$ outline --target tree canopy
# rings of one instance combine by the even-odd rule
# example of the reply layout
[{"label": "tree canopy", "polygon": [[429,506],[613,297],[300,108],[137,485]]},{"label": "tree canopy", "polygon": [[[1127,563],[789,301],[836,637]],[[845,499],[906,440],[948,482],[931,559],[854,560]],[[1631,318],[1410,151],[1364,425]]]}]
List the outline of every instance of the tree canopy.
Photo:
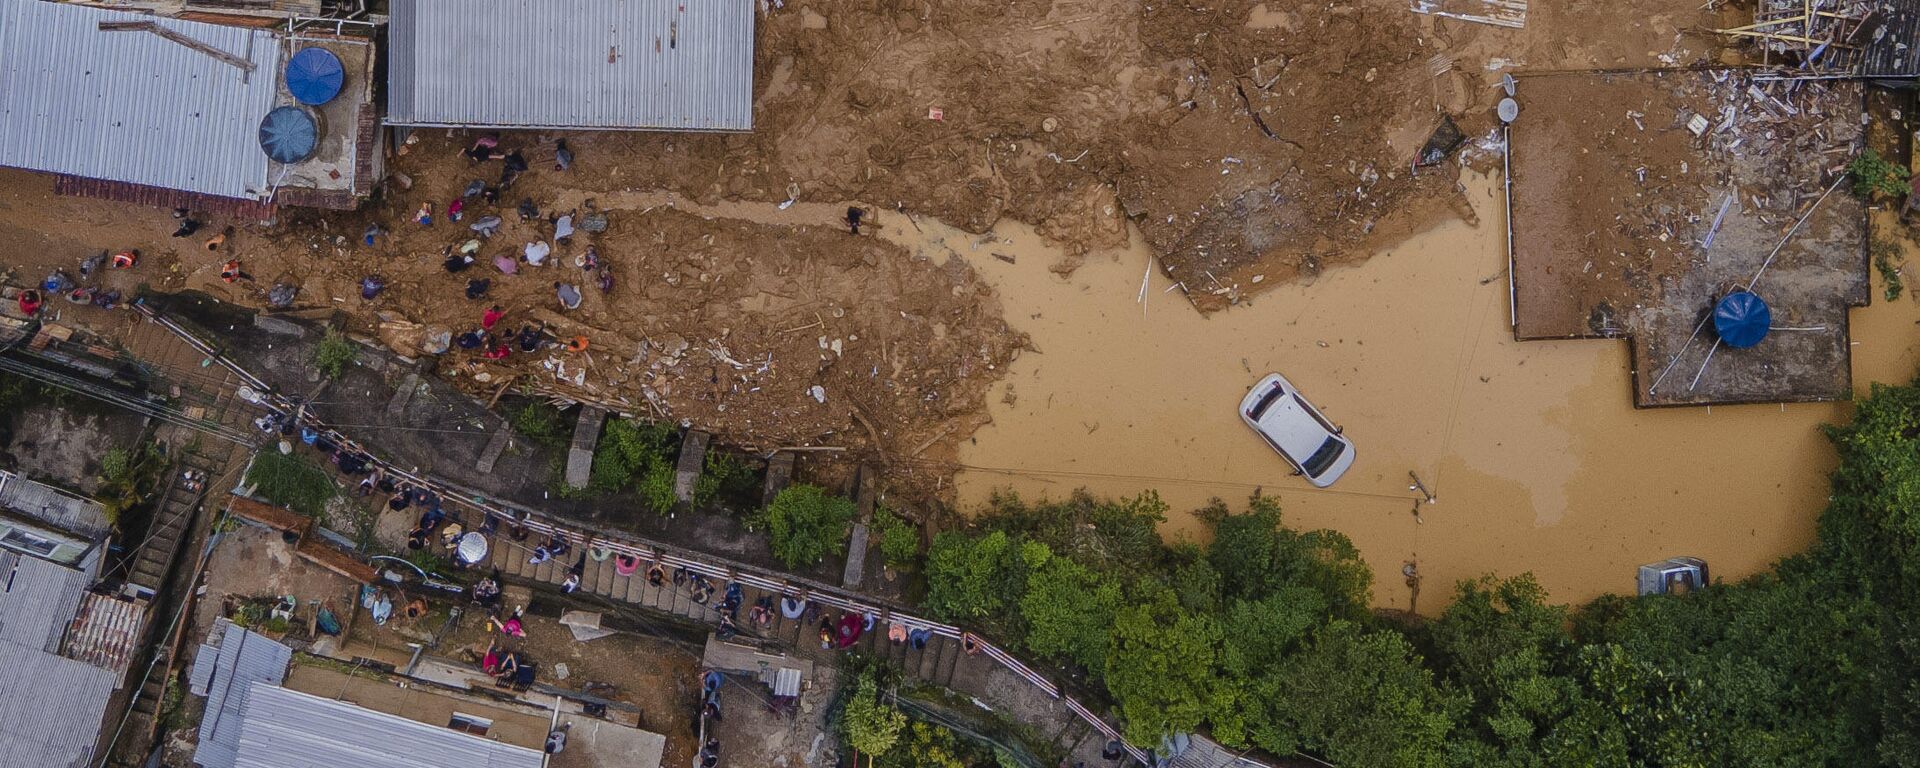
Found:
[{"label": "tree canopy", "polygon": [[1290,530],[1274,500],[1255,496],[1238,513],[1219,503],[1201,511],[1213,534],[1205,546],[1163,544],[1152,532],[1166,510],[1155,495],[1110,502],[1079,494],[1058,503],[995,498],[972,530],[941,533],[928,553],[928,608],[939,617],[983,625],[999,640],[1072,669],[1107,695],[1133,742],[1152,746],[1168,733],[1203,729],[1229,747],[1305,753],[1341,765],[1524,768],[1556,766],[1877,766],[1920,768],[1920,407],[1920,388],[1875,386],[1849,425],[1827,428],[1841,459],[1814,546],[1764,574],[1679,595],[1601,598],[1576,608],[1554,605],[1531,574],[1463,581],[1445,613],[1425,623],[1368,611],[1371,574],[1350,541],[1337,532]]}]

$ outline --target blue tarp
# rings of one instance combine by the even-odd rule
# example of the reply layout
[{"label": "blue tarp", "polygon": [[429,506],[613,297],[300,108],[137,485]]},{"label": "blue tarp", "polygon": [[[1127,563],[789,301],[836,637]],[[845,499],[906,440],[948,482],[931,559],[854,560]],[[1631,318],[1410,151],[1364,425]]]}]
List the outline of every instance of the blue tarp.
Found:
[{"label": "blue tarp", "polygon": [[316,150],[318,139],[318,129],[314,119],[301,108],[292,106],[274,108],[262,121],[259,132],[260,144],[267,155],[275,161],[284,164],[298,163],[308,158]]},{"label": "blue tarp", "polygon": [[322,48],[308,47],[295,53],[286,66],[285,81],[287,89],[299,103],[309,105],[322,105],[336,97],[342,89],[344,81],[344,67],[336,55]]},{"label": "blue tarp", "polygon": [[1715,308],[1713,317],[1715,328],[1724,344],[1731,348],[1739,349],[1752,347],[1765,338],[1770,330],[1771,318],[1770,309],[1766,302],[1755,294],[1745,291],[1738,291],[1723,298]]}]

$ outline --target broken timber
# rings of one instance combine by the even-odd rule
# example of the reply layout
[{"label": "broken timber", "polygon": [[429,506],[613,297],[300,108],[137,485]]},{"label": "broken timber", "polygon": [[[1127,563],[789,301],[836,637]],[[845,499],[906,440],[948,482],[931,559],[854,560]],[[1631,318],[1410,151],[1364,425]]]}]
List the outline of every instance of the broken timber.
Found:
[{"label": "broken timber", "polygon": [[214,58],[237,68],[246,73],[252,73],[256,67],[253,62],[207,44],[187,35],[160,25],[152,21],[102,21],[97,23],[99,31],[144,31]]}]

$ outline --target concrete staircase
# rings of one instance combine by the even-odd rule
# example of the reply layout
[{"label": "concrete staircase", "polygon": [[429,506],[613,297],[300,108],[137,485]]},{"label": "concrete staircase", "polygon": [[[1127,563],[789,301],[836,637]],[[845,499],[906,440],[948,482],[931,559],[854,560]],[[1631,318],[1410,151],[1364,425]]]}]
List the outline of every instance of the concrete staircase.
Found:
[{"label": "concrete staircase", "polygon": [[[630,576],[621,576],[616,569],[617,557],[598,562],[588,556],[579,589],[636,610],[717,626],[720,617],[718,607],[725,594],[725,580],[709,578],[715,590],[707,604],[695,603],[691,589],[674,584],[670,577],[659,587],[652,587],[645,578],[646,562]],[[886,639],[887,622],[877,619],[873,631],[865,633],[853,649],[883,658],[916,678],[944,687],[951,687],[957,674],[964,674],[969,664],[993,664],[984,657],[967,657],[958,641],[936,635],[930,637],[924,649],[915,649],[904,643],[895,646]],[[786,619],[777,612],[780,595],[743,584],[743,601],[735,621],[741,636],[771,641],[791,648],[794,655],[828,665],[836,663],[840,649],[820,649],[817,616],[812,622]],[[580,556],[578,548],[536,566],[528,563],[532,547],[540,541],[536,535],[523,542],[514,542],[503,530],[492,538],[488,566],[498,569],[507,580],[522,580],[557,589]],[[776,607],[775,620],[765,628],[753,625],[749,617],[752,604],[770,594]],[[826,609],[820,614],[837,620],[841,613],[836,609]]]}]

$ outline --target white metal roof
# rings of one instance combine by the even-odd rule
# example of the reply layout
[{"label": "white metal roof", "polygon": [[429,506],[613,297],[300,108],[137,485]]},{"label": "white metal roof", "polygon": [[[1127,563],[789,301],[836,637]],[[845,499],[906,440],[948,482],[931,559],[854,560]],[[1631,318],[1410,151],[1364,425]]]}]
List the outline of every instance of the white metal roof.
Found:
[{"label": "white metal roof", "polygon": [[337,701],[287,689],[268,682],[254,682],[247,693],[239,748],[234,765],[238,768],[510,768],[542,768],[544,755],[541,751],[498,742],[441,726],[431,725]]},{"label": "white metal roof", "polygon": [[238,752],[249,688],[257,682],[278,686],[284,681],[292,653],[290,648],[267,637],[233,625],[227,619],[219,619],[206,644],[200,646],[190,671],[190,693],[208,697],[200,723],[194,762],[204,768],[233,768]]},{"label": "white metal roof", "polygon": [[[0,165],[235,198],[260,199],[268,189],[267,160],[257,141],[260,120],[273,106],[282,55],[272,32],[207,24],[37,0],[0,0]],[[148,21],[255,64],[251,73],[188,46],[146,31],[100,31],[101,21]]]},{"label": "white metal roof", "polygon": [[390,5],[388,123],[397,125],[709,131],[744,131],[752,128],[755,0],[392,0]]},{"label": "white metal roof", "polygon": [[92,665],[0,639],[0,699],[0,768],[87,768],[117,679],[113,672]]},{"label": "white metal roof", "polygon": [[44,560],[7,551],[0,551],[0,642],[10,642],[45,653],[57,653],[68,626],[74,617],[89,579],[82,571]]}]

